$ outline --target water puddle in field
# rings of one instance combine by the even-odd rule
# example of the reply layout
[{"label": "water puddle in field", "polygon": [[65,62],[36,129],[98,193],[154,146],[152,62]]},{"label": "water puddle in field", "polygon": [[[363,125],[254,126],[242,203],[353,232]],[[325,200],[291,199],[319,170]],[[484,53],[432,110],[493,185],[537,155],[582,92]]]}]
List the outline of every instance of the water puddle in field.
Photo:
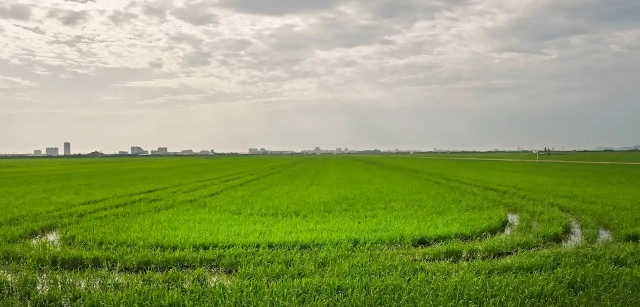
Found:
[{"label": "water puddle in field", "polygon": [[519,215],[514,213],[508,213],[507,216],[507,224],[504,231],[505,235],[509,235],[515,230],[518,225],[520,221],[519,219]]},{"label": "water puddle in field", "polygon": [[231,286],[232,282],[231,281],[230,275],[223,271],[224,270],[217,269],[213,269],[208,272],[208,280],[209,286],[213,287],[218,285],[222,285],[227,287]]},{"label": "water puddle in field", "polygon": [[39,235],[32,239],[31,242],[34,245],[47,245],[58,248],[61,246],[60,237],[60,236],[57,230],[53,230],[53,231],[46,233],[42,235]]},{"label": "water puddle in field", "polygon": [[[69,306],[69,298],[64,293],[70,289],[76,289],[82,291],[96,291],[102,289],[110,289],[114,287],[128,287],[134,285],[132,282],[143,278],[136,274],[128,274],[116,272],[107,274],[74,275],[57,272],[40,272],[35,275],[35,292],[39,295],[46,295],[53,291],[63,293],[60,303],[63,306]],[[181,285],[187,289],[191,288],[198,285],[212,287],[231,287],[233,283],[233,278],[228,270],[215,268],[206,270],[206,279],[193,278],[189,275],[185,275]],[[6,270],[0,270],[0,281],[7,280],[10,285],[16,282],[18,275]],[[164,273],[157,273],[161,275]]]},{"label": "water puddle in field", "polygon": [[612,241],[613,239],[612,235],[610,231],[605,229],[599,229],[599,231],[597,241],[599,243],[604,243]]},{"label": "water puddle in field", "polygon": [[88,283],[87,280],[82,279],[75,282],[76,287],[83,290],[87,288]]},{"label": "water puddle in field", "polygon": [[562,243],[565,248],[570,248],[578,246],[582,244],[583,242],[583,236],[581,227],[577,220],[573,219],[571,223],[570,231],[566,238]]},{"label": "water puddle in field", "polygon": [[36,289],[40,295],[41,294],[47,293],[50,289],[50,285],[46,274],[41,274],[43,275],[39,275],[37,279]]},{"label": "water puddle in field", "polygon": [[92,280],[85,278],[63,277],[59,276],[56,278],[49,278],[47,274],[44,273],[37,276],[36,289],[39,294],[45,294],[51,290],[52,288],[57,289],[62,289],[66,285],[72,285],[81,290],[91,290],[89,289],[98,290],[100,287],[99,280]]},{"label": "water puddle in field", "polygon": [[12,274],[8,272],[4,271],[0,271],[0,278],[9,281],[10,284],[12,282],[14,278]]}]

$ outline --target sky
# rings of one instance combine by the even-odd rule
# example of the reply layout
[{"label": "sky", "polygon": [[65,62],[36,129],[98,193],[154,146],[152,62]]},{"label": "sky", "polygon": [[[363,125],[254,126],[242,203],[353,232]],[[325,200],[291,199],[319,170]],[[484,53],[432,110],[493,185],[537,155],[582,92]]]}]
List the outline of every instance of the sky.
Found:
[{"label": "sky", "polygon": [[640,1],[634,0],[284,0],[224,0],[210,1],[174,0],[5,0],[0,2],[0,153],[20,153],[71,142],[73,152],[115,152],[136,145],[150,150],[164,145],[174,152],[182,149],[228,151],[245,151],[252,146],[276,150],[348,147],[355,149],[440,149],[591,148],[598,146],[640,145]]}]

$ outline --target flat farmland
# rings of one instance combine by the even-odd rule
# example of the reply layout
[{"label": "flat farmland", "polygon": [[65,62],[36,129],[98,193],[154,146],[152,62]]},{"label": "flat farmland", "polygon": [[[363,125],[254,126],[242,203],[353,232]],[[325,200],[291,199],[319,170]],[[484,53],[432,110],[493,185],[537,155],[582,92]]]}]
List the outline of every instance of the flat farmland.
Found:
[{"label": "flat farmland", "polygon": [[538,155],[531,152],[511,153],[435,153],[417,154],[415,157],[439,159],[464,159],[487,160],[521,160],[534,161],[538,160],[544,162],[565,162],[599,163],[622,164],[640,164],[640,152],[633,151],[607,152],[597,152],[564,151],[560,152],[554,152],[542,153]]},{"label": "flat farmland", "polygon": [[[560,163],[434,159],[417,156],[258,156],[194,158],[0,159],[0,306],[202,306],[239,305],[316,306],[339,305],[366,306],[395,305],[418,306],[515,306],[640,305],[640,165]],[[620,155],[591,153],[583,161],[627,162],[640,160],[637,152]]]}]

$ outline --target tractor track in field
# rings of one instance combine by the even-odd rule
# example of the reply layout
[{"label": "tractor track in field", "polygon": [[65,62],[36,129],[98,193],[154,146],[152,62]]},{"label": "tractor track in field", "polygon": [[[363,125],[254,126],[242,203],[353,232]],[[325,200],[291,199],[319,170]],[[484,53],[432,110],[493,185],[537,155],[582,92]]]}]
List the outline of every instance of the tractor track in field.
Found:
[{"label": "tractor track in field", "polygon": [[[415,169],[366,160],[356,159],[356,160],[369,165],[383,169],[400,173],[424,180],[434,184],[454,189],[465,188],[465,191],[481,197],[486,197],[479,190],[491,193],[514,196],[533,202],[541,202],[542,200],[534,196],[523,193],[516,188],[507,186],[503,189],[475,182],[470,182],[438,174],[430,173],[425,173]],[[556,242],[567,248],[578,246],[584,243],[581,226],[575,218],[570,216],[569,221],[569,225],[560,242]],[[612,241],[612,236],[610,231],[604,228],[600,228],[597,242],[601,244]],[[552,207],[557,209],[566,213],[566,209],[557,203],[549,203]],[[573,199],[564,195],[556,195],[560,199],[567,202],[575,201]],[[509,233],[511,229],[509,223],[513,223],[514,218],[510,217],[504,231]],[[598,202],[591,202],[581,201],[585,203],[596,205]],[[519,217],[518,220],[514,225],[515,227],[519,221]]]},{"label": "tractor track in field", "polygon": [[[203,198],[212,198],[231,190],[239,188],[297,166],[300,162],[288,164],[275,168],[270,168],[269,171],[253,172],[229,178],[217,183],[216,187],[222,184],[244,179],[249,178],[248,180],[222,187],[222,188],[203,195],[199,195],[195,198],[186,199],[181,201],[179,205],[191,204]],[[176,191],[175,193],[162,195],[161,197],[146,198],[118,203],[111,206],[96,208],[95,210],[87,211],[75,215],[71,218],[76,221],[89,216],[93,216],[101,213],[106,215],[96,217],[97,218],[119,216],[118,212],[107,215],[105,213],[138,203],[143,202],[147,205],[150,204],[155,204],[165,200],[167,196],[188,195],[200,190],[204,190],[207,186],[197,189],[191,189],[187,191]],[[169,210],[175,208],[178,204],[172,202],[164,206],[155,206],[151,208],[142,210],[121,212],[119,214],[126,214],[129,216],[136,216],[147,213],[159,212]],[[42,231],[35,231],[37,232],[27,234],[27,237],[32,237],[38,233],[42,233]],[[64,213],[59,216],[65,216],[69,213]],[[47,229],[53,228],[48,226]]]},{"label": "tractor track in field", "polygon": [[[198,196],[198,199],[204,197],[213,197],[231,189],[237,188],[270,176],[278,173],[296,165],[286,165],[276,168],[269,168],[268,170],[264,170],[253,172],[248,172],[238,176],[232,176],[238,174],[232,174],[229,176],[224,176],[222,181],[216,181],[215,188],[219,185],[250,177],[254,175],[260,177],[254,177],[251,179],[235,185],[232,185],[208,194]],[[81,214],[74,216],[77,218],[82,218],[91,214],[107,212],[114,209],[118,209],[125,206],[130,205],[144,201],[147,204],[156,203],[166,199],[169,196],[188,195],[212,186],[208,185],[203,185],[182,191],[175,191],[168,194],[164,194],[159,197],[138,199],[118,204],[105,208],[101,208],[89,214]],[[185,202],[192,202],[195,198],[185,200]],[[158,210],[148,210],[144,212],[153,212]],[[264,176],[259,176],[264,174]]]},{"label": "tractor track in field", "polygon": [[[575,218],[568,216],[571,223],[570,229],[565,232],[561,241],[547,241],[528,246],[514,246],[510,248],[487,251],[481,247],[470,245],[447,255],[429,255],[412,258],[416,262],[439,263],[443,262],[456,263],[467,263],[477,261],[487,261],[504,259],[525,252],[552,250],[556,248],[574,248],[582,246],[593,246],[610,242],[612,237],[610,232],[602,229],[598,241],[593,244],[584,241],[580,224]],[[114,272],[135,274],[146,272],[164,273],[171,271],[187,271],[201,269],[223,274],[228,276],[237,272],[238,267],[221,267],[217,264],[213,263],[208,264],[180,263],[157,265],[151,264],[143,265],[131,264],[122,266],[117,260],[107,257],[102,263],[104,267],[94,267],[83,261],[49,266],[52,270],[72,271],[76,272],[92,269],[105,270]],[[456,242],[461,242],[465,244],[482,243],[494,238],[504,239],[513,234],[512,231],[517,229],[520,219],[517,213],[509,212],[506,217],[505,222],[500,229],[486,230],[482,233],[464,237],[448,238],[433,238],[420,244],[411,244],[408,249],[424,249]],[[145,247],[155,251],[206,250],[238,247],[234,245],[208,245],[192,246],[186,249],[174,246],[156,245]],[[287,249],[310,249],[323,247],[327,244],[317,244],[303,245],[275,244],[267,246],[244,246],[250,248]],[[389,242],[380,246],[387,246],[393,243]],[[130,245],[117,244],[121,247]],[[134,243],[131,247],[137,247]]]},{"label": "tractor track in field", "polygon": [[[383,169],[409,175],[443,187],[458,189],[464,187],[472,189],[466,191],[482,197],[483,194],[474,189],[476,189],[501,195],[507,195],[516,196],[522,199],[539,202],[543,200],[522,192],[517,187],[511,186],[505,186],[497,187],[484,184],[478,182],[462,180],[450,177],[437,173],[426,173],[416,169],[365,160],[359,159],[355,160],[362,162],[362,163]],[[564,195],[557,195],[557,197],[567,201],[573,201],[573,199]],[[594,201],[588,202],[581,200],[584,203],[596,205],[599,203]],[[555,208],[561,209],[560,208],[554,205]]]},{"label": "tractor track in field", "polygon": [[[433,173],[425,173],[414,169],[393,165],[388,165],[381,163],[357,159],[361,162],[365,164],[386,170],[399,173],[421,179],[433,184],[448,188],[460,189],[462,187],[472,188],[472,190],[467,190],[467,192],[473,193],[481,197],[485,196],[474,189],[479,189],[486,191],[504,195],[509,194],[514,194],[513,192],[507,191],[494,187],[481,185],[481,184],[466,182],[460,180],[452,179]],[[529,196],[516,194],[525,198]],[[441,180],[434,180],[433,177],[440,179]],[[536,200],[535,198],[530,200]]]},{"label": "tractor track in field", "polygon": [[[591,247],[609,243],[614,240],[610,232],[600,227],[597,242],[587,242],[584,237],[582,228],[578,220],[568,215],[569,227],[564,232],[560,241],[548,241],[529,246],[508,248],[491,251],[486,251],[477,246],[471,246],[450,252],[445,255],[428,255],[412,259],[417,262],[440,263],[440,262],[461,263],[466,263],[476,261],[484,261],[505,259],[519,254],[525,252],[538,252],[560,248],[565,249],[570,249],[582,247]],[[516,228],[519,222],[518,214],[508,213],[508,223],[503,234],[507,236],[511,234],[509,227]],[[478,242],[482,243],[490,238]]]},{"label": "tractor track in field", "polygon": [[[248,178],[250,179],[226,186],[211,192],[203,195],[199,195],[195,198],[186,199],[181,201],[179,205],[186,205],[191,204],[203,198],[213,198],[228,191],[239,188],[271,176],[284,170],[279,170],[265,174],[261,177],[259,173],[256,177],[245,176],[237,177],[223,181],[222,183],[228,183]],[[123,212],[132,217],[147,213],[155,213],[172,209],[177,207],[177,204],[173,203],[166,206],[155,207],[145,210],[139,210],[135,212]],[[198,191],[204,190],[206,187],[198,189],[192,189],[188,191],[183,191],[174,195],[188,195]],[[152,199],[144,204],[155,204],[166,199],[166,195],[165,197]],[[109,214],[108,217],[117,216],[119,214]],[[112,210],[101,211],[100,213],[107,213]],[[111,209],[117,210],[122,206]]]},{"label": "tractor track in field", "polygon": [[[293,163],[276,168],[271,168],[267,170],[262,170],[258,172],[252,172],[229,178],[225,178],[224,180],[217,182],[216,187],[221,184],[229,183],[235,181],[250,178],[249,180],[223,187],[223,188],[207,194],[202,195],[198,195],[198,198],[192,198],[184,200],[184,203],[191,203],[195,200],[203,198],[211,198],[230,190],[244,186],[276,174],[291,168],[297,165],[297,163]],[[209,187],[209,185],[203,185],[183,191],[176,191],[158,198],[141,199],[125,203],[125,205],[135,204],[141,201],[149,201],[145,204],[156,203],[165,200],[167,196],[175,196],[192,194],[195,192],[203,190]],[[164,208],[161,210],[145,210],[137,213],[159,212],[171,208]],[[114,207],[104,208],[107,210],[99,210],[103,213],[112,209],[117,209],[124,206],[118,204],[118,207]],[[132,214],[132,212],[128,212],[127,214]],[[80,218],[85,216],[76,216]],[[254,175],[258,177],[250,177]]]},{"label": "tractor track in field", "polygon": [[[275,170],[292,165],[293,164],[283,164],[256,169],[235,173],[221,175],[219,176],[172,185],[141,191],[114,196],[85,201],[75,204],[69,204],[65,212],[60,212],[59,209],[54,209],[44,212],[40,212],[41,215],[50,215],[56,213],[52,215],[59,217],[64,216],[73,215],[73,209],[100,204],[106,202],[132,198],[138,196],[143,196],[143,197],[125,202],[127,204],[135,203],[141,201],[150,200],[147,196],[156,193],[184,187],[192,185],[196,185],[194,189],[183,191],[178,190],[170,193],[169,195],[180,195],[189,192],[198,191],[196,190],[202,189],[203,185],[206,187],[210,183],[218,181],[224,183],[255,174],[259,174],[266,171]],[[23,217],[20,216],[2,221],[3,223],[10,224],[22,221]]]},{"label": "tractor track in field", "polygon": [[[142,202],[149,204],[157,203],[163,200],[168,196],[187,195],[211,186],[207,184],[216,181],[214,187],[253,176],[259,176],[237,184],[228,186],[214,192],[203,195],[199,195],[197,199],[201,199],[203,197],[214,197],[229,190],[243,186],[273,175],[296,166],[302,162],[286,164],[239,173],[225,175],[205,180],[199,180],[200,186],[187,190],[179,190],[158,196],[149,195],[162,191],[170,190],[170,188],[153,189],[153,192],[146,191],[141,193],[131,193],[135,195],[146,195],[144,197],[126,201],[122,201],[112,205],[95,208],[76,213],[70,212],[59,212],[48,217],[57,219],[66,218],[75,220],[79,220],[89,216],[106,213],[128,206]],[[28,233],[22,234],[22,239],[32,237],[54,228],[60,228],[60,222],[54,222],[42,227],[39,229],[34,229]],[[168,210],[175,207],[175,203],[168,206],[164,206],[160,208],[153,208],[148,210],[136,211],[135,214],[140,214],[159,211]],[[108,199],[90,203],[93,204],[99,204],[107,201],[126,198],[123,196],[119,196]],[[184,203],[192,203],[196,198],[184,200]],[[177,187],[181,187],[195,183],[191,182],[187,184],[182,184]],[[16,218],[14,222],[19,222],[20,218]],[[134,212],[127,212],[127,214],[134,214]],[[207,183],[206,185],[201,183]]]},{"label": "tractor track in field", "polygon": [[[502,195],[516,196],[521,199],[536,202],[543,202],[544,200],[521,191],[522,190],[515,186],[502,185],[497,187],[473,181],[463,180],[451,177],[438,173],[428,173],[415,169],[394,165],[390,165],[379,162],[367,161],[369,160],[355,159],[363,163],[384,169],[409,175],[429,182],[435,184],[449,188],[454,188],[458,189],[463,187],[472,189],[466,192],[474,193],[483,198],[483,194],[473,189],[478,189],[485,191]],[[556,198],[565,202],[575,202],[575,199],[567,195],[557,194]],[[582,203],[596,206],[600,204],[598,201],[582,199],[579,201]],[[561,203],[549,203],[553,207],[561,210],[565,210]]]},{"label": "tractor track in field", "polygon": [[141,196],[155,193],[181,187],[188,186],[194,184],[205,183],[209,183],[221,179],[237,175],[253,174],[275,169],[286,166],[287,165],[276,165],[267,167],[240,172],[227,174],[209,178],[193,181],[157,188],[147,190],[138,192],[129,193],[120,195],[82,202],[72,206],[74,207],[78,207],[86,205],[91,205],[122,198],[129,198],[137,196]]}]

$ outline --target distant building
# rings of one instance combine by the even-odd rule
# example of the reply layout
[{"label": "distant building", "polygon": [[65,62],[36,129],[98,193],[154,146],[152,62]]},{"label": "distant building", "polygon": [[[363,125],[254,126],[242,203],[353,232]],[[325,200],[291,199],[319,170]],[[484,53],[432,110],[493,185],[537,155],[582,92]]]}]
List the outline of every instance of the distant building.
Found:
[{"label": "distant building", "polygon": [[192,155],[194,154],[193,150],[189,149],[187,150],[182,150],[181,153],[183,155]]},{"label": "distant building", "polygon": [[146,154],[146,151],[140,147],[136,146],[132,146],[134,147],[131,147],[131,152],[129,152],[133,155],[137,155]]},{"label": "distant building", "polygon": [[71,155],[71,146],[70,142],[65,142],[64,145],[64,155],[67,156]]},{"label": "distant building", "polygon": [[338,153],[342,153],[342,148],[336,148],[335,152]]},{"label": "distant building", "polygon": [[211,153],[207,150],[203,150],[198,153],[201,155],[208,155]]},{"label": "distant building", "polygon": [[102,153],[97,151],[95,151],[90,153],[86,156],[91,157],[101,157],[106,156]]},{"label": "distant building", "polygon": [[166,147],[159,147],[157,151],[158,151],[158,154],[165,155],[169,154],[168,153],[168,148]]},{"label": "distant building", "polygon": [[261,148],[260,150],[260,154],[266,154],[267,152],[268,151],[264,148]]},{"label": "distant building", "polygon": [[56,147],[48,147],[47,149],[46,147],[45,154],[48,156],[59,156],[59,149]]},{"label": "distant building", "polygon": [[159,151],[157,150],[152,150],[151,153],[151,155],[160,155]]},{"label": "distant building", "polygon": [[343,151],[343,152],[348,153],[349,151],[349,149],[348,148],[344,148]]},{"label": "distant building", "polygon": [[259,152],[260,151],[256,148],[249,148],[249,149],[248,153],[251,154],[258,154]]},{"label": "distant building", "polygon": [[34,152],[34,156],[35,155],[41,156],[42,154],[42,150],[35,150]]},{"label": "distant building", "polygon": [[119,150],[118,155],[127,155],[130,153],[126,151],[120,151]]}]

